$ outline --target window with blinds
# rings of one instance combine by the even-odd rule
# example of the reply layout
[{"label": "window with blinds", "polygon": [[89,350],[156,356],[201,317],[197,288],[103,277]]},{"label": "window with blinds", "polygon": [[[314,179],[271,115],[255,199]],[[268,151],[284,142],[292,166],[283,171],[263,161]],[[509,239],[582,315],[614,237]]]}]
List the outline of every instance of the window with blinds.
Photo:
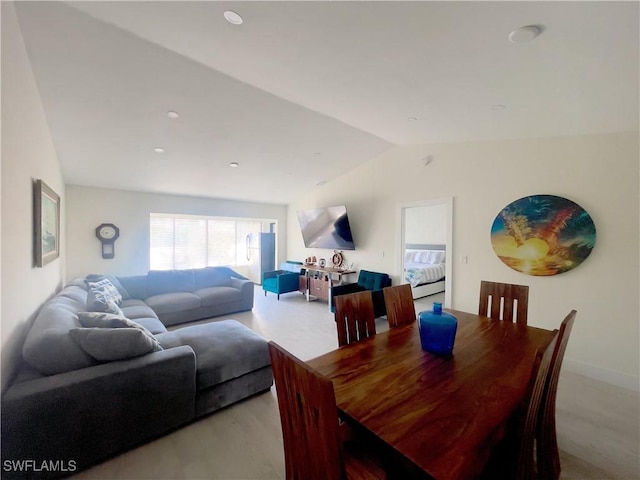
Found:
[{"label": "window with blinds", "polygon": [[246,219],[194,216],[181,216],[151,213],[150,218],[150,269],[155,270],[198,268],[209,266],[238,266],[247,264],[247,249],[246,238],[249,233],[257,233],[261,231],[261,221],[253,219]]}]

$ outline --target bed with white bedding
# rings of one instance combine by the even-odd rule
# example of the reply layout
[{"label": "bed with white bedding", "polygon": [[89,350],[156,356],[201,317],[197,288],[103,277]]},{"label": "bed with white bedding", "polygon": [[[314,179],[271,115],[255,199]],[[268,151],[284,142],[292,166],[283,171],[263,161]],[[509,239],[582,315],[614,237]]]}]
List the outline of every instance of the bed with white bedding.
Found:
[{"label": "bed with white bedding", "polygon": [[418,248],[423,245],[406,245],[414,248],[406,248],[404,262],[404,278],[412,287],[414,299],[445,291],[445,278],[446,266],[445,262],[446,254],[444,245],[424,245],[425,248]]}]

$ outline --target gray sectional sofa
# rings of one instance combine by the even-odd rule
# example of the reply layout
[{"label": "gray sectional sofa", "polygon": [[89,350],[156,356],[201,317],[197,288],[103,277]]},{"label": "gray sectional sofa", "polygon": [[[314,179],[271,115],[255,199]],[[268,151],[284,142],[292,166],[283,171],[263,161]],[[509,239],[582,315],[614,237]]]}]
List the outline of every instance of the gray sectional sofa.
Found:
[{"label": "gray sectional sofa", "polygon": [[262,337],[235,320],[221,320],[169,330],[165,326],[229,312],[250,309],[253,303],[253,284],[229,269],[215,267],[185,271],[155,272],[140,276],[110,278],[122,297],[120,308],[127,327],[133,321],[134,330],[156,345],[150,352],[130,358],[120,358],[127,344],[120,341],[116,344],[116,360],[106,361],[77,339],[75,333],[118,334],[123,330],[86,328],[85,318],[105,314],[87,311],[93,295],[84,280],[79,279],[66,286],[41,309],[27,335],[23,349],[23,364],[19,374],[2,396],[1,429],[3,466],[6,461],[33,460],[36,467],[45,462],[61,462],[52,470],[3,471],[2,478],[56,478],[77,471],[247,397],[269,390],[273,382],[267,343]]}]

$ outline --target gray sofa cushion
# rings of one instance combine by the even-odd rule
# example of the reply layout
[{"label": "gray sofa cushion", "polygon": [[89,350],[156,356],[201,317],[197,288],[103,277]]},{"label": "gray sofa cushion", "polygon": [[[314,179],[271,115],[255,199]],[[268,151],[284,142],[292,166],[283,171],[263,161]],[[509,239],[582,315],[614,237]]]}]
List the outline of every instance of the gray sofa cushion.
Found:
[{"label": "gray sofa cushion", "polygon": [[[128,293],[130,299],[144,299],[148,297],[147,288],[147,274],[143,275],[137,275],[122,277],[116,277],[122,286]],[[129,299],[124,299],[124,295],[122,300],[127,300]]]},{"label": "gray sofa cushion", "polygon": [[154,317],[155,318],[139,318],[131,319],[131,321],[136,323],[144,327],[148,330],[155,335],[161,333],[167,332],[167,328],[165,326],[158,318]]},{"label": "gray sofa cushion", "polygon": [[224,320],[206,324],[190,326],[173,331],[157,335],[156,338],[165,349],[188,344],[194,351],[196,355],[197,370],[196,381],[198,390],[202,390],[214,385],[233,379],[270,365],[270,360],[267,342],[260,336],[242,324],[234,320]]},{"label": "gray sofa cushion", "polygon": [[230,276],[237,276],[237,274],[227,267],[205,267],[207,268],[195,269],[193,270],[194,276],[194,290],[198,290],[210,287],[221,286],[231,286]]},{"label": "gray sofa cushion", "polygon": [[170,270],[166,271],[150,270],[147,275],[147,292],[150,297],[162,294],[176,292],[192,292],[195,290],[194,275],[193,270]]},{"label": "gray sofa cushion", "polygon": [[220,286],[216,287],[210,287],[195,291],[195,294],[201,298],[202,306],[206,306],[217,305],[229,302],[233,302],[241,300],[242,296],[242,292],[235,288],[228,286]]},{"label": "gray sofa cushion", "polygon": [[193,293],[183,292],[178,293],[166,293],[149,297],[145,301],[149,307],[150,307],[158,314],[169,313],[199,308],[201,304],[201,298]]},{"label": "gray sofa cushion", "polygon": [[120,308],[122,309],[124,316],[130,319],[143,318],[157,318],[157,316],[153,309],[148,306],[144,301],[135,299],[131,300],[124,301]]},{"label": "gray sofa cushion", "polygon": [[97,360],[102,361],[111,361],[128,359],[140,356],[151,352],[164,350],[150,333],[146,332],[139,326],[132,328],[75,328],[70,330],[71,337],[89,354]]},{"label": "gray sofa cushion", "polygon": [[23,347],[23,358],[29,365],[45,375],[52,375],[88,367],[96,364],[95,359],[86,353],[73,339],[69,333],[70,329],[81,327],[77,317],[77,312],[85,310],[86,291],[76,286],[63,288],[63,293],[46,303],[36,318],[26,337]]}]

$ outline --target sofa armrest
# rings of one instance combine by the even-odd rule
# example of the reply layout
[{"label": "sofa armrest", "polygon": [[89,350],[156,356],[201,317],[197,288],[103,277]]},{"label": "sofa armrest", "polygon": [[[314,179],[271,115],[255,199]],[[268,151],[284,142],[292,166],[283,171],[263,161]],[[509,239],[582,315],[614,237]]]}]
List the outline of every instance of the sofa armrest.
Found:
[{"label": "sofa armrest", "polygon": [[254,283],[250,280],[246,279],[242,279],[234,277],[230,277],[231,279],[231,287],[241,290],[242,300],[241,300],[243,309],[250,310],[253,308],[254,292]]},{"label": "sofa armrest", "polygon": [[262,276],[263,283],[266,278],[272,278],[277,277],[282,274],[286,273],[288,273],[283,270],[276,270],[274,271],[270,271],[264,272],[263,271]]},{"label": "sofa armrest", "polygon": [[21,460],[25,459],[73,461],[76,468],[82,468],[192,420],[195,416],[196,366],[195,355],[191,347],[181,346],[122,361],[117,361],[15,384],[8,389],[2,399],[1,435],[3,459]]}]

